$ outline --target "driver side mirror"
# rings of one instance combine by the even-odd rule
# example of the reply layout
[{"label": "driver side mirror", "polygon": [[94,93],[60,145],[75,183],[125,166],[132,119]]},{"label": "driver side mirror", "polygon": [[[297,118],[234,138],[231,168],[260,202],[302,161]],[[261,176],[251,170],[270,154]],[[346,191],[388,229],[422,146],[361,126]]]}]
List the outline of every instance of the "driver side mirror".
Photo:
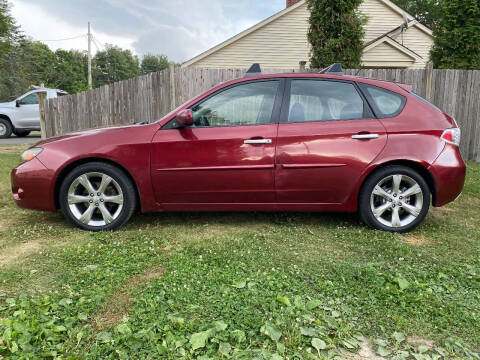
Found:
[{"label": "driver side mirror", "polygon": [[16,103],[16,107],[20,107],[21,105],[21,100],[16,100],[15,103]]},{"label": "driver side mirror", "polygon": [[178,128],[183,128],[188,127],[193,125],[193,114],[192,110],[188,109],[186,109],[177,114],[176,118],[176,122],[178,126]]}]

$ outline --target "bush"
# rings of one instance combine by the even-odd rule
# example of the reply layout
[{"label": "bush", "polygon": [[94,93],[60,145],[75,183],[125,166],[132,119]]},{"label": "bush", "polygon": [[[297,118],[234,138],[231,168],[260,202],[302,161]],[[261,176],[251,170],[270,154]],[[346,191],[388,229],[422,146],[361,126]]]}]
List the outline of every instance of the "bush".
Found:
[{"label": "bush", "polygon": [[310,11],[310,28],[308,34],[308,38],[312,47],[311,60],[311,68],[323,68],[335,62],[340,62],[344,66],[348,68],[356,68],[360,67],[363,50],[364,29],[362,28],[367,20],[356,12],[356,10],[363,0],[326,0],[322,1],[314,0],[307,0],[308,7]]},{"label": "bush", "polygon": [[434,46],[431,53],[431,58],[436,68],[469,69],[480,69],[480,4],[478,0],[442,0],[440,5],[442,10],[442,16],[438,22],[434,30]]}]

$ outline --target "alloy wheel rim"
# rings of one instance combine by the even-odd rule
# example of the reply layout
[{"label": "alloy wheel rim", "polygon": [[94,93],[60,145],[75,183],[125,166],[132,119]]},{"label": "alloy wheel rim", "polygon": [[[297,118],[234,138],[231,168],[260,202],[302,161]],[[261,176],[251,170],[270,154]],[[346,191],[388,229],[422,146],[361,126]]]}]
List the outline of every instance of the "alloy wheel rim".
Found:
[{"label": "alloy wheel rim", "polygon": [[5,124],[1,123],[0,124],[0,136],[2,136],[6,134],[7,128],[6,128]]},{"label": "alloy wheel rim", "polygon": [[421,214],[423,207],[423,192],[420,186],[415,180],[408,176],[400,174],[396,174],[386,177],[377,183],[372,192],[370,202],[372,214],[382,224],[391,228],[399,228],[407,226],[417,219]]},{"label": "alloy wheel rim", "polygon": [[67,200],[69,208],[74,217],[83,224],[95,227],[104,226],[110,224],[119,217],[123,208],[124,199],[123,192],[119,184],[113,178],[106,174],[99,172],[92,172],[83,174],[75,179],[69,187]]}]

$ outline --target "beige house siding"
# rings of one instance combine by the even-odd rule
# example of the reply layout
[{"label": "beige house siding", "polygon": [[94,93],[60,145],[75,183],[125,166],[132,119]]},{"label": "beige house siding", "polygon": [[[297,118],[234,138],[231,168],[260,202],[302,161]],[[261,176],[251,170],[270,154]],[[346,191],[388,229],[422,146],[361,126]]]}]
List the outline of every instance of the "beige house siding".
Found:
[{"label": "beige house siding", "polygon": [[409,67],[414,63],[415,59],[400,51],[391,45],[387,43],[381,43],[381,44],[364,53],[362,60],[364,66],[369,67],[378,67],[382,68],[395,67]]},{"label": "beige house siding", "polygon": [[[206,68],[247,68],[253,63],[260,63],[263,69],[298,69],[300,61],[307,61],[307,67],[310,54],[310,47],[307,37],[309,25],[309,13],[305,0],[301,2],[227,41],[187,62],[183,66],[192,66]],[[418,54],[421,58],[414,58],[388,44],[381,43],[379,49],[370,49],[365,52],[363,62],[366,66],[378,67],[384,64],[385,67],[424,67],[429,57],[429,53],[433,43],[432,37],[424,31],[413,25],[401,36],[394,37],[396,41]],[[403,16],[380,0],[365,0],[359,10],[368,17],[365,40],[366,43],[379,37],[399,26],[403,23]]]},{"label": "beige house siding", "polygon": [[371,41],[401,25],[403,22],[403,17],[379,0],[366,0],[359,7],[360,12],[368,18],[368,22],[365,28],[365,42]]},{"label": "beige house siding", "polygon": [[310,49],[307,39],[309,12],[305,4],[282,16],[270,23],[206,57],[195,63],[194,66],[208,68],[247,68],[253,63],[259,62],[263,68],[271,69],[292,68],[298,68],[300,61],[308,61],[309,57]]},{"label": "beige house siding", "polygon": [[[403,41],[404,45],[422,57],[422,60],[418,60],[414,65],[414,67],[419,67],[423,68],[429,60],[430,56],[430,52],[433,46],[433,39],[432,37],[416,27],[410,27],[403,35]],[[396,40],[401,42],[401,36]]]}]

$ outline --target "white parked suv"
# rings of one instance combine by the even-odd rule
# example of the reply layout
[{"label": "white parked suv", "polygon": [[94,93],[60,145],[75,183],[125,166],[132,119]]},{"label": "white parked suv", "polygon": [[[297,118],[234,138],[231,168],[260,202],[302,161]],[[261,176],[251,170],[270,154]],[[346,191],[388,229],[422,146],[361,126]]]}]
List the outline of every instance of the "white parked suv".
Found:
[{"label": "white parked suv", "polygon": [[40,88],[30,91],[10,102],[0,103],[0,138],[8,138],[13,132],[16,136],[21,137],[28,136],[31,131],[36,130],[40,130],[40,117],[38,92],[46,92],[47,99],[69,94],[62,90],[42,88]]}]

